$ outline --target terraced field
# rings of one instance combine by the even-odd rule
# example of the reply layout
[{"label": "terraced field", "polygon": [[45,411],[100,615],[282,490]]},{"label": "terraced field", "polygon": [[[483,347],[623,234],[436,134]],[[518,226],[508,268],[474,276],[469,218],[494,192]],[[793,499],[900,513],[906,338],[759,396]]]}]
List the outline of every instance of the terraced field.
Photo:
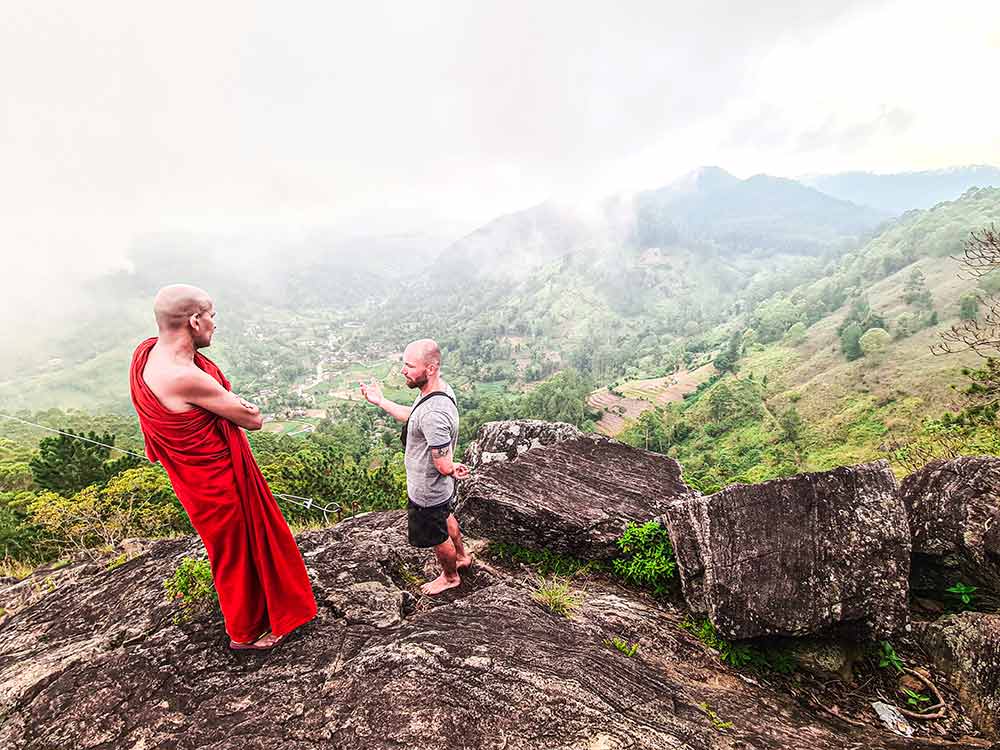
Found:
[{"label": "terraced field", "polygon": [[624,431],[630,422],[638,418],[644,412],[654,408],[653,404],[645,400],[626,398],[622,398],[605,389],[593,392],[588,399],[589,405],[603,413],[597,424],[597,428],[600,433],[614,437]]},{"label": "terraced field", "polygon": [[692,371],[681,370],[672,375],[660,378],[628,381],[620,385],[617,390],[624,396],[613,394],[605,388],[593,392],[588,399],[588,403],[603,414],[596,427],[600,433],[613,437],[619,435],[644,412],[668,403],[682,400],[685,394],[695,391],[699,384],[709,379],[715,372],[713,364],[707,364]]}]

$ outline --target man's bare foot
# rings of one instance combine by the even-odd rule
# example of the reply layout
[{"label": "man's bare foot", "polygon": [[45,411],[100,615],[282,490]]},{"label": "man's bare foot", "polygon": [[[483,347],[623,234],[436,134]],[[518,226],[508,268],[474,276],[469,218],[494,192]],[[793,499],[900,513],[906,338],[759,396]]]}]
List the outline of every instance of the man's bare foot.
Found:
[{"label": "man's bare foot", "polygon": [[464,569],[470,567],[472,563],[472,559],[471,555],[466,554],[465,556],[457,558],[456,563],[457,569]]},{"label": "man's bare foot", "polygon": [[441,593],[446,590],[459,586],[461,582],[460,578],[457,574],[449,578],[446,574],[442,573],[439,577],[421,586],[421,592],[429,596],[433,596]]}]

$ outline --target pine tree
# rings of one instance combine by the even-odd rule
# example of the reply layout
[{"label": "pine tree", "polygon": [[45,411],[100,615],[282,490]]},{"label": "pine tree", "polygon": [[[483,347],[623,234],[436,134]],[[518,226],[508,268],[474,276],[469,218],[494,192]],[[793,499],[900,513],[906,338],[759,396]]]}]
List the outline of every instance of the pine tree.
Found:
[{"label": "pine tree", "polygon": [[[92,484],[106,481],[109,476],[105,463],[110,456],[110,449],[66,435],[58,435],[42,439],[40,443],[38,454],[32,457],[29,463],[35,482],[40,488],[53,491],[68,497]],[[101,435],[91,432],[81,436],[110,445],[114,445],[115,435],[108,433]]]}]

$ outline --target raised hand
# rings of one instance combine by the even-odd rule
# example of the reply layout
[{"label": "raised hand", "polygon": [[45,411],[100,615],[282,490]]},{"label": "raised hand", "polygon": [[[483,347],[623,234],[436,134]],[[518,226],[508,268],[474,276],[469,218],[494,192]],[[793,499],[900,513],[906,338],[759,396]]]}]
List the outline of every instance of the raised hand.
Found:
[{"label": "raised hand", "polygon": [[360,386],[362,395],[370,403],[376,406],[381,406],[384,399],[380,384],[376,381],[371,381],[373,382],[366,384],[362,382]]}]

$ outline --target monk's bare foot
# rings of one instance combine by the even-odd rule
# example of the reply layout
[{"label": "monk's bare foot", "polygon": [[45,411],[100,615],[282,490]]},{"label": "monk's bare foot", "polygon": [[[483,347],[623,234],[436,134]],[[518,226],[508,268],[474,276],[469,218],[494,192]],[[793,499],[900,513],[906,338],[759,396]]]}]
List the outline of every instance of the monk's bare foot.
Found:
[{"label": "monk's bare foot", "polygon": [[439,577],[421,586],[422,593],[431,596],[437,595],[448,589],[454,588],[459,586],[461,582],[460,578],[457,574],[450,578],[446,574],[442,573]]},{"label": "monk's bare foot", "polygon": [[230,642],[230,648],[234,650],[269,650],[277,645],[285,639],[287,634],[278,636],[268,632],[253,642],[245,643],[233,641]]},{"label": "monk's bare foot", "polygon": [[456,566],[459,570],[471,567],[472,561],[472,556],[467,554],[465,556],[457,558],[456,562]]},{"label": "monk's bare foot", "polygon": [[278,636],[272,633],[268,633],[254,642],[254,646],[259,649],[263,650],[272,648],[282,641],[283,641],[287,634]]}]

